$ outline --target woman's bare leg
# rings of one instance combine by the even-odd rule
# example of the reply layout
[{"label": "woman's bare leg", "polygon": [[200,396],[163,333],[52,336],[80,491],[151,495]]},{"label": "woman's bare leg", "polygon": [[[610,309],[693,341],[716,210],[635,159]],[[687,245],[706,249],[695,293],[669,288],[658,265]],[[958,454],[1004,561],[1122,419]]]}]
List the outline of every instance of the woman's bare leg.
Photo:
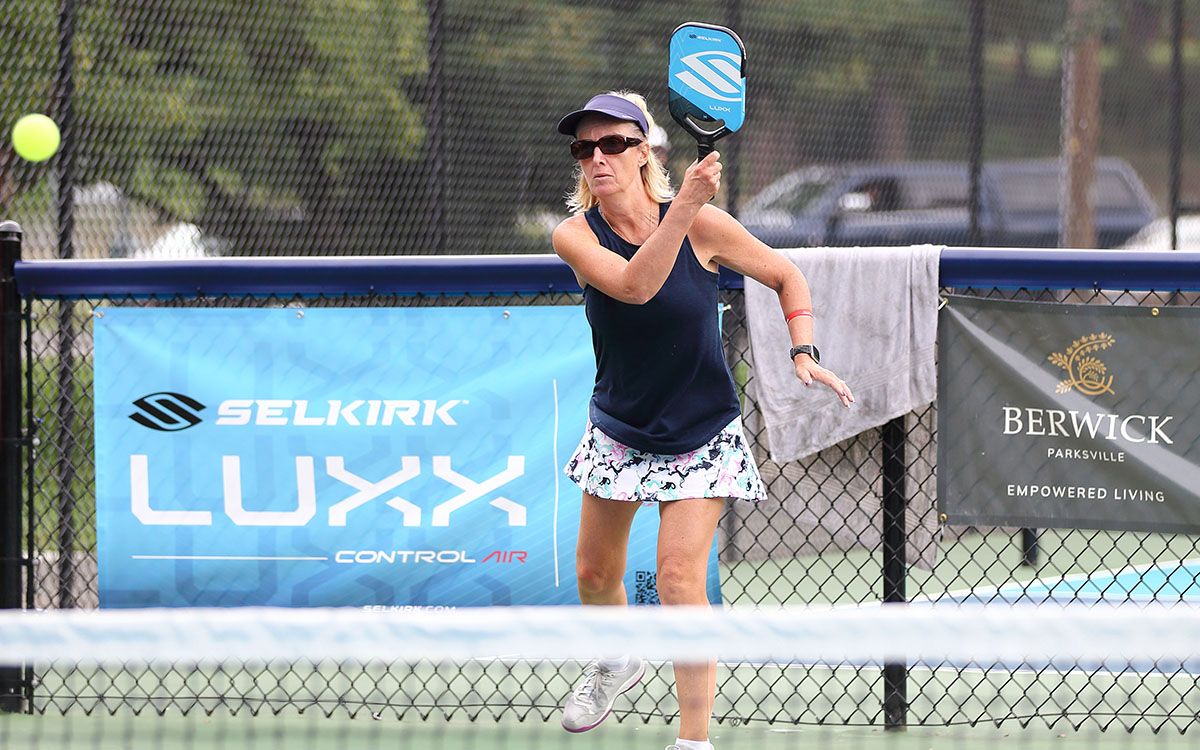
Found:
[{"label": "woman's bare leg", "polygon": [[[627,598],[623,580],[630,527],[640,503],[600,499],[585,493],[581,513],[580,531],[576,551],[576,571],[580,601],[586,605],[626,606]],[[589,665],[563,706],[562,725],[569,732],[583,732],[595,728],[610,715],[615,699],[641,681],[645,669],[643,661],[635,655],[594,654],[601,658]]]},{"label": "woman's bare leg", "polygon": [[[657,560],[657,584],[660,599],[664,605],[708,606],[706,582],[709,556],[717,525],[725,507],[725,499],[704,498],[665,502],[660,505],[660,523]],[[706,741],[715,693],[715,660],[707,663],[675,664],[674,669],[681,717],[679,738]]]},{"label": "woman's bare leg", "polygon": [[629,533],[634,516],[641,503],[596,498],[585,492],[583,498],[579,533],[576,550],[576,577],[581,604],[627,605],[627,597],[623,581],[626,564]]}]

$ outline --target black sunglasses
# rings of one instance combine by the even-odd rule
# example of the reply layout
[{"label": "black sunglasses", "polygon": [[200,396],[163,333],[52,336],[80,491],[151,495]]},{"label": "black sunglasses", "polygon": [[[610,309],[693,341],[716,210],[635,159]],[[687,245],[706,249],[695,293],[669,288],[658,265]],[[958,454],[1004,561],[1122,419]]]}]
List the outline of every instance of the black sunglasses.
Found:
[{"label": "black sunglasses", "polygon": [[614,155],[621,154],[629,148],[641,144],[642,140],[637,138],[615,135],[605,135],[597,140],[576,140],[570,144],[570,153],[577,161],[592,158],[595,149],[598,145],[602,153],[606,155]]}]

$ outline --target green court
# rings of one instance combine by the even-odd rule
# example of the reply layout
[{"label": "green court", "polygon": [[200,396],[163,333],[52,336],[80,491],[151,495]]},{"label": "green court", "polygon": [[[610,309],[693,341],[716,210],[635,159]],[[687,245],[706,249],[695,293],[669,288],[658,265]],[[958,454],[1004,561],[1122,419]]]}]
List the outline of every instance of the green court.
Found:
[{"label": "green court", "polygon": [[[271,716],[224,718],[144,715],[9,717],[0,718],[0,739],[5,747],[107,750],[206,750],[250,748],[287,748],[291,750],[348,750],[358,748],[403,748],[409,750],[499,750],[571,748],[575,750],[631,750],[664,748],[674,740],[674,728],[612,721],[585,735],[569,735],[553,724],[430,722],[401,723],[339,717]],[[1057,748],[1194,748],[1194,741],[1177,733],[1069,731],[1047,729],[1043,725],[1029,728],[959,727],[925,727],[896,732],[867,728],[717,727],[713,735],[714,745],[723,750],[795,750],[802,747],[823,750],[949,750],[953,748],[1005,746],[1042,750]]]}]

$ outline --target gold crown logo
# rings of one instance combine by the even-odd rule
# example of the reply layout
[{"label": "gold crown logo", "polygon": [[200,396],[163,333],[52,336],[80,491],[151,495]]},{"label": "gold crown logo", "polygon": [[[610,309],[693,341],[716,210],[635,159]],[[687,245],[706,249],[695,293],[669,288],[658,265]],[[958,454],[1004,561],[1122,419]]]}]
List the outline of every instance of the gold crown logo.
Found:
[{"label": "gold crown logo", "polygon": [[1094,356],[1088,356],[1095,352],[1110,348],[1115,342],[1115,338],[1104,332],[1090,334],[1073,341],[1064,353],[1052,353],[1047,359],[1067,372],[1068,377],[1057,384],[1056,393],[1062,394],[1075,389],[1086,395],[1094,396],[1106,393],[1114,393],[1111,387],[1114,379],[1112,375],[1108,375],[1106,365]]}]

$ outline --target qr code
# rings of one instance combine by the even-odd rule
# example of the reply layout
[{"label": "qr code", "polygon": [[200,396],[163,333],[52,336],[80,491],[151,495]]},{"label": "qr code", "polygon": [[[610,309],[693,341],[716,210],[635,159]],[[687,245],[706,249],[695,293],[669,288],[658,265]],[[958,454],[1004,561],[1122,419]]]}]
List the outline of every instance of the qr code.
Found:
[{"label": "qr code", "polygon": [[636,571],[635,576],[636,589],[635,592],[635,604],[640,605],[656,605],[660,604],[656,582],[656,573],[652,571]]}]

